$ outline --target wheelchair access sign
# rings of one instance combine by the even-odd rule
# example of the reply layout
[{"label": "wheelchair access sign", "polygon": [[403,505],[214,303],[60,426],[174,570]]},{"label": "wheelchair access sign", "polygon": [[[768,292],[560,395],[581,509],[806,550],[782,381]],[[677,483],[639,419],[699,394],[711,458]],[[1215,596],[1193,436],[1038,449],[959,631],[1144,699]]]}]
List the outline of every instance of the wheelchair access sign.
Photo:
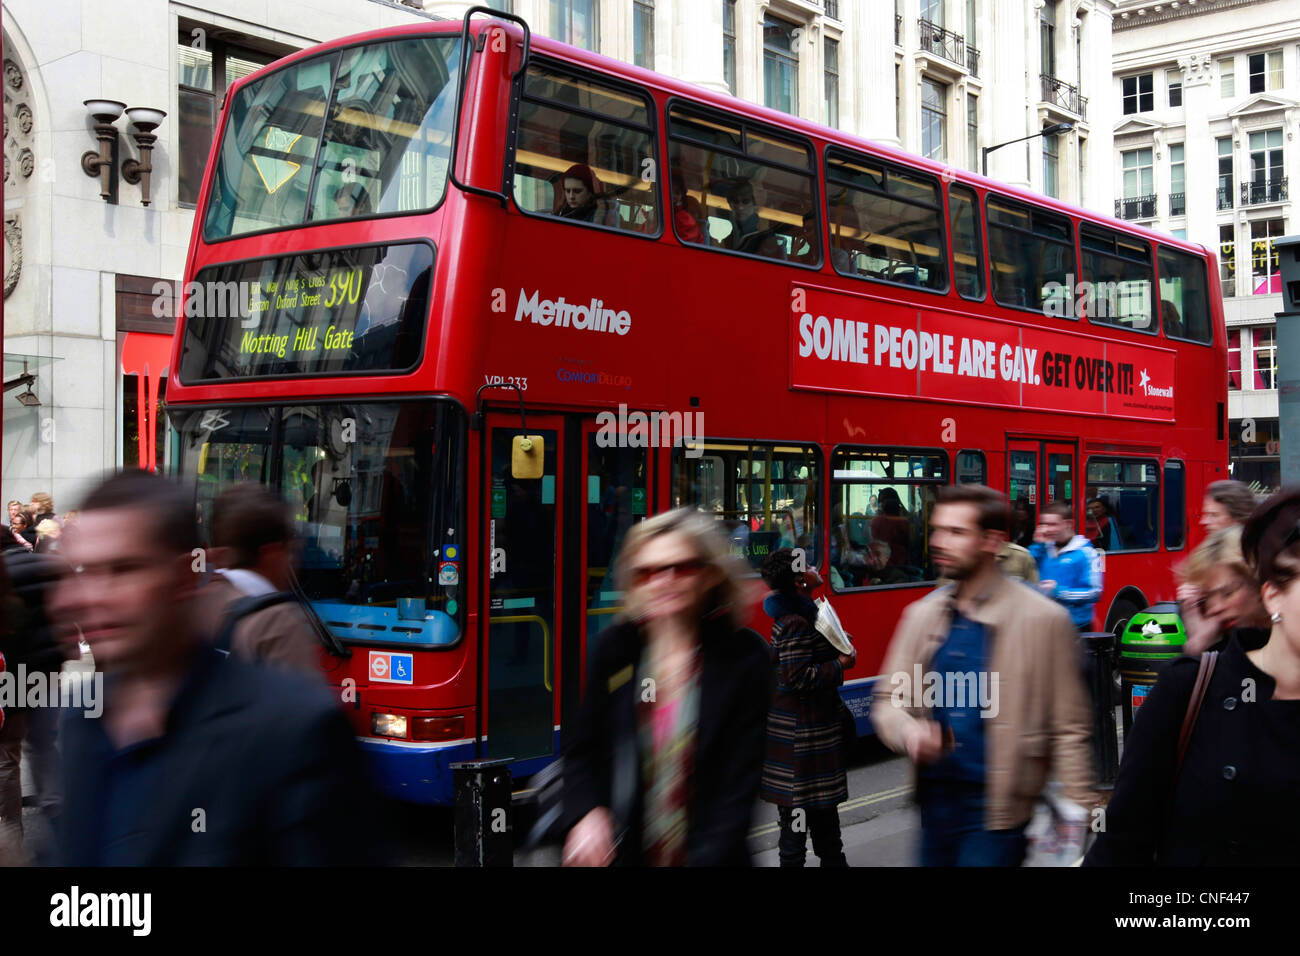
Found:
[{"label": "wheelchair access sign", "polygon": [[369,677],[371,681],[413,684],[413,655],[408,653],[398,653],[369,651]]}]

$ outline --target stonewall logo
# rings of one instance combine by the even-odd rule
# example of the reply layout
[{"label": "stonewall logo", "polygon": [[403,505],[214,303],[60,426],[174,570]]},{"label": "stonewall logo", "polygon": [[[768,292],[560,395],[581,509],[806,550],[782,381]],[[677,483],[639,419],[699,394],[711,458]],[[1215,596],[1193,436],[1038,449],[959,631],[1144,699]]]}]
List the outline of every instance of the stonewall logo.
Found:
[{"label": "stonewall logo", "polygon": [[1140,376],[1138,384],[1139,388],[1143,389],[1143,393],[1148,397],[1173,398],[1173,387],[1169,386],[1163,388],[1152,385],[1150,377],[1146,369],[1141,369]]}]

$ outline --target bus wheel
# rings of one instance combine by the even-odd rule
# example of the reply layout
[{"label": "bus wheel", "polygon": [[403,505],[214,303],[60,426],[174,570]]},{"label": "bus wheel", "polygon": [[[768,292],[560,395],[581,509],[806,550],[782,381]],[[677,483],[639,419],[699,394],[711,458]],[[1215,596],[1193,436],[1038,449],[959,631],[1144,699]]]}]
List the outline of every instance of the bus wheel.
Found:
[{"label": "bus wheel", "polygon": [[[1142,609],[1129,601],[1119,601],[1111,609],[1111,625],[1109,629],[1114,635],[1115,639],[1113,654],[1113,661],[1118,665],[1121,644],[1123,633],[1132,617]],[[1117,665],[1113,670],[1113,681],[1117,700],[1120,699],[1122,681],[1119,669]]]}]

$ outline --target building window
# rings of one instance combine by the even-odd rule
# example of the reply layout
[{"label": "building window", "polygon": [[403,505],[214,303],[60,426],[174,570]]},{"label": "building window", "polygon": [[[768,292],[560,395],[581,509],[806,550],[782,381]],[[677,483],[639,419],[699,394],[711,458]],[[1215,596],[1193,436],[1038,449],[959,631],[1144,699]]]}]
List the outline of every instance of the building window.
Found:
[{"label": "building window", "polygon": [[1122,80],[1123,97],[1123,114],[1127,115],[1142,112],[1147,112],[1153,110],[1153,74],[1148,73],[1135,76],[1127,77]]},{"label": "building window", "polygon": [[1282,192],[1283,170],[1283,139],[1282,128],[1249,133],[1250,184],[1242,201],[1252,204],[1280,201],[1283,197]]},{"label": "building window", "polygon": [[1169,107],[1174,108],[1182,107],[1182,74],[1181,70],[1169,70],[1167,74],[1168,102]]},{"label": "building window", "polygon": [[1243,421],[1239,419],[1230,422],[1229,443],[1229,467],[1231,477],[1248,485],[1259,495],[1269,495],[1281,485],[1279,418],[1252,418],[1254,425],[1252,442],[1243,441]]},{"label": "building window", "polygon": [[1153,178],[1153,149],[1147,148],[1122,152],[1124,213],[1123,219],[1148,218],[1154,215],[1154,210],[1146,208],[1154,195]]},{"label": "building window", "polygon": [[1233,181],[1234,177],[1233,162],[1233,142],[1231,137],[1221,137],[1216,140],[1218,156],[1218,183],[1217,208],[1221,210],[1233,208],[1234,203],[1233,194]]},{"label": "building window", "polygon": [[921,78],[921,153],[927,158],[946,162],[946,106],[947,86],[928,78]]},{"label": "building window", "polygon": [[944,26],[944,9],[946,0],[920,0],[920,18],[940,27]]},{"label": "building window", "polygon": [[1184,157],[1185,149],[1183,144],[1171,145],[1169,150],[1170,162],[1170,208],[1169,212],[1171,216],[1181,216],[1186,214],[1185,195],[1185,170]]},{"label": "building window", "polygon": [[550,0],[550,33],[554,39],[592,51],[599,51],[599,0]]},{"label": "building window", "polygon": [[1239,390],[1241,386],[1241,329],[1228,330],[1228,390]]},{"label": "building window", "polygon": [[1046,195],[1055,198],[1059,198],[1059,149],[1057,135],[1042,136],[1043,152],[1043,190]]},{"label": "building window", "polygon": [[1221,97],[1228,98],[1235,96],[1234,58],[1229,57],[1219,60],[1220,89]]},{"label": "building window", "polygon": [[634,41],[634,64],[647,69],[654,69],[655,51],[655,9],[654,0],[635,0],[633,25]]},{"label": "building window", "polygon": [[825,121],[828,126],[839,127],[839,41],[827,38],[825,42],[824,56],[825,60],[824,67]]},{"label": "building window", "polygon": [[[180,29],[177,51],[178,63],[178,110],[179,138],[178,203],[196,206],[203,179],[204,168],[215,130],[216,114],[230,84],[293,50],[287,47],[278,52],[268,53],[237,46],[194,32],[208,28],[184,23]],[[196,37],[205,37],[203,49],[193,45]]]},{"label": "building window", "polygon": [[737,92],[736,69],[736,0],[723,0],[723,45],[724,75],[730,91],[734,96]]},{"label": "building window", "polygon": [[966,43],[968,47],[973,47],[978,48],[977,35],[977,23],[976,0],[967,0],[966,5]]},{"label": "building window", "polygon": [[1236,272],[1235,253],[1235,229],[1232,224],[1219,226],[1219,260],[1222,291],[1225,296],[1235,295],[1235,276]]},{"label": "building window", "polygon": [[1057,18],[1057,0],[1045,0],[1040,13],[1040,57],[1041,73],[1052,76],[1056,76],[1055,45],[1055,34]]},{"label": "building window", "polygon": [[1251,94],[1281,89],[1283,76],[1282,55],[1281,51],[1271,51],[1266,53],[1251,54],[1248,58],[1249,90]]},{"label": "building window", "polygon": [[803,31],[797,24],[768,15],[764,21],[764,105],[792,114],[798,113],[798,39]]},{"label": "building window", "polygon": [[1251,222],[1252,294],[1259,295],[1281,292],[1281,284],[1278,252],[1274,245],[1274,240],[1284,235],[1284,220],[1279,219]]},{"label": "building window", "polygon": [[1275,328],[1271,326],[1252,327],[1251,333],[1254,371],[1254,388],[1258,390],[1269,390],[1275,388],[1277,370],[1276,357],[1276,343]]},{"label": "building window", "polygon": [[978,98],[972,94],[967,94],[966,103],[968,165],[972,171],[979,171],[978,124]]}]

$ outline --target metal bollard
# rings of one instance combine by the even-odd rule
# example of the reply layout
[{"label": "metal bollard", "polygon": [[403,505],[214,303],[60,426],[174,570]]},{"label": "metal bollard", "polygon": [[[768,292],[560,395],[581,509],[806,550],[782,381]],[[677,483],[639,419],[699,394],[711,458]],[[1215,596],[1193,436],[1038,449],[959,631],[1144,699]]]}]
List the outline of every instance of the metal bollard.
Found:
[{"label": "metal bollard", "polygon": [[510,759],[486,759],[452,763],[455,802],[454,821],[454,865],[458,867],[513,867],[513,823],[511,813],[512,782],[509,769]]},{"label": "metal bollard", "polygon": [[1099,789],[1111,789],[1117,779],[1119,759],[1113,683],[1114,677],[1114,646],[1115,638],[1112,633],[1080,633],[1079,640],[1083,661],[1083,674],[1092,702],[1092,735],[1093,755]]}]

